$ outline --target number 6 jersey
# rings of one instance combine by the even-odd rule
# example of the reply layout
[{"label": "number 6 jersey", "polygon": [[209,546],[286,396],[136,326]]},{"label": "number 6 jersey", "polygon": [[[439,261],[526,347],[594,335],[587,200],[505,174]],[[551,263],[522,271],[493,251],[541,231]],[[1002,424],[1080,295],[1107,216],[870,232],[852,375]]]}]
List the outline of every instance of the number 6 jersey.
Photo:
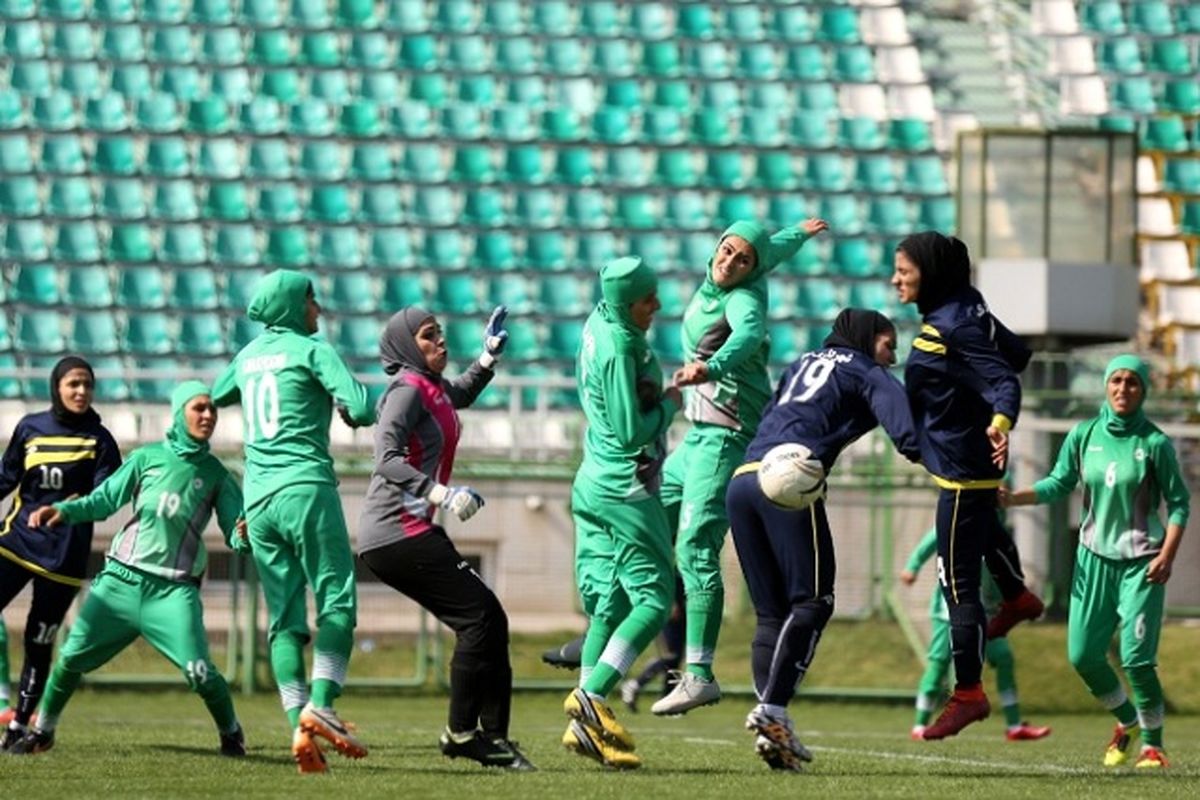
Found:
[{"label": "number 6 jersey", "polygon": [[25,416],[18,423],[9,442],[0,467],[0,498],[18,489],[0,525],[0,557],[8,558],[34,573],[67,585],[80,586],[85,575],[94,527],[89,523],[28,529],[28,514],[38,507],[60,501],[74,494],[86,494],[118,468],[121,462],[119,449],[97,414],[89,412],[80,424],[66,425],[48,411]]},{"label": "number 6 jersey", "polygon": [[851,348],[832,346],[805,354],[790,365],[783,375],[747,452],[746,461],[757,461],[776,445],[793,442],[807,445],[829,473],[841,450],[880,423],[902,454],[913,462],[919,458],[918,444],[904,388],[890,372],[863,353]]}]

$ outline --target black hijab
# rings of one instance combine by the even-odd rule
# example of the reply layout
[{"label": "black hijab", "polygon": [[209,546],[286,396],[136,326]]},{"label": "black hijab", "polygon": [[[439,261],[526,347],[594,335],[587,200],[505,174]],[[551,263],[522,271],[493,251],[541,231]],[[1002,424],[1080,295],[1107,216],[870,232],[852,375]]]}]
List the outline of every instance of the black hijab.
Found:
[{"label": "black hijab", "polygon": [[404,367],[435,379],[441,377],[429,369],[426,359],[415,339],[415,335],[422,323],[433,317],[431,313],[415,306],[409,306],[395,313],[386,324],[380,343],[380,357],[386,373],[392,376]]},{"label": "black hijab", "polygon": [[877,335],[894,330],[894,325],[887,317],[877,311],[854,308],[845,308],[836,316],[831,332],[824,340],[824,347],[842,347],[859,351],[874,360],[875,356],[875,342]]},{"label": "black hijab", "polygon": [[897,250],[903,251],[921,272],[921,281],[917,301],[918,310],[923,314],[927,314],[940,306],[950,297],[963,288],[970,286],[970,260],[966,245],[955,237],[948,237],[935,231],[926,231],[908,236],[899,243]]},{"label": "black hijab", "polygon": [[87,423],[100,421],[99,415],[90,407],[82,413],[75,413],[66,408],[62,400],[59,385],[63,378],[73,369],[84,369],[95,384],[95,376],[92,366],[84,359],[77,356],[69,355],[59,360],[53,368],[50,377],[51,414],[55,420],[64,425],[71,427],[80,427]]}]

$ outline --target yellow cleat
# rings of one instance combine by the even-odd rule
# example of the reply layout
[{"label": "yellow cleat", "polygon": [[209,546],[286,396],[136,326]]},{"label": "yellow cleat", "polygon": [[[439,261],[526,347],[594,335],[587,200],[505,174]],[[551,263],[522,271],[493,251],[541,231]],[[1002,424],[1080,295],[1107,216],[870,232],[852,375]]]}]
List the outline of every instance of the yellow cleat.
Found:
[{"label": "yellow cleat", "polygon": [[1118,724],[1115,729],[1113,736],[1105,751],[1103,763],[1107,767],[1114,767],[1122,765],[1128,760],[1127,752],[1131,738],[1126,729]]},{"label": "yellow cleat", "polygon": [[1167,768],[1169,764],[1163,751],[1152,746],[1144,746],[1138,759],[1135,764],[1135,769],[1160,769]]},{"label": "yellow cleat", "polygon": [[303,730],[297,728],[294,733],[292,749],[293,757],[301,774],[328,773],[326,760],[315,738]]},{"label": "yellow cleat", "polygon": [[604,740],[597,730],[577,719],[572,719],[563,735],[562,742],[567,749],[597,761],[602,765],[616,769],[638,769],[642,764],[641,759],[634,753],[616,747]]},{"label": "yellow cleat", "polygon": [[608,744],[619,749],[631,752],[635,750],[634,738],[616,719],[610,707],[604,702],[591,697],[580,688],[575,688],[564,701],[564,712],[571,718],[578,721],[591,728]]}]

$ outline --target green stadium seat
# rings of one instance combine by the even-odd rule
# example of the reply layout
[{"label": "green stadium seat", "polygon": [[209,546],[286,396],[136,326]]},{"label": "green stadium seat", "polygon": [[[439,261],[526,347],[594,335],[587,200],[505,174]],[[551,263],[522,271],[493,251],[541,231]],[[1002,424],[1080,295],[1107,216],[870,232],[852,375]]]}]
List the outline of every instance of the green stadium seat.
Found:
[{"label": "green stadium seat", "polygon": [[396,310],[409,306],[415,306],[425,308],[429,308],[429,294],[421,280],[416,276],[400,273],[393,273],[385,277],[384,282],[382,304],[385,309]]},{"label": "green stadium seat", "polygon": [[555,167],[553,175],[556,181],[576,186],[586,186],[594,184],[598,178],[594,167],[591,149],[586,147],[562,147],[557,150]]},{"label": "green stadium seat", "polygon": [[1189,43],[1183,39],[1174,38],[1157,40],[1151,43],[1150,54],[1148,64],[1150,70],[1178,75],[1194,75],[1196,69],[1195,64],[1191,55]]},{"label": "green stadium seat", "polygon": [[681,268],[689,270],[701,270],[713,254],[715,240],[711,232],[685,234],[679,237],[679,245],[677,257],[677,261]]},{"label": "green stadium seat", "polygon": [[225,272],[225,290],[222,303],[226,308],[240,310],[248,307],[256,292],[258,283],[266,273],[262,270],[250,269],[239,269]]},{"label": "green stadium seat", "polygon": [[71,315],[69,336],[67,340],[67,345],[71,351],[92,354],[115,354],[120,348],[116,324],[112,314],[106,311],[77,311]]},{"label": "green stadium seat", "polygon": [[683,114],[676,108],[664,106],[651,106],[646,108],[643,114],[643,125],[644,137],[647,141],[658,144],[677,144],[685,141],[687,135],[683,125]]},{"label": "green stadium seat", "polygon": [[1098,55],[1099,66],[1105,71],[1128,75],[1141,74],[1145,69],[1138,40],[1132,37],[1115,37],[1101,40]]},{"label": "green stadium seat", "polygon": [[205,267],[174,269],[174,284],[171,296],[171,307],[177,309],[202,310],[216,309],[219,305],[219,299],[215,277],[212,271]]},{"label": "green stadium seat", "polygon": [[[659,279],[658,290],[658,297],[662,306],[660,313],[665,317],[682,317],[695,289],[695,284],[692,280],[669,277],[663,277]],[[683,263],[683,268],[690,268],[692,263]]]},{"label": "green stadium seat", "polygon": [[302,94],[300,75],[296,70],[284,68],[277,68],[262,71],[259,90],[262,95],[276,99],[282,104],[290,105],[300,101]]},{"label": "green stadium seat", "polygon": [[816,43],[806,42],[801,42],[788,47],[784,70],[784,74],[791,79],[799,81],[825,81],[829,79],[830,73],[829,62],[824,48]]},{"label": "green stadium seat", "polygon": [[442,152],[438,145],[430,143],[410,142],[406,146],[402,163],[402,173],[406,176],[415,181],[423,183],[437,183],[446,180],[446,171],[443,165]]},{"label": "green stadium seat", "polygon": [[[496,40],[495,63],[500,71],[517,74],[530,73],[535,72],[539,66],[535,54],[535,48],[532,40],[524,37],[510,36]],[[489,8],[497,4],[489,3]]]},{"label": "green stadium seat", "polygon": [[291,133],[302,136],[313,137],[331,136],[336,130],[336,120],[327,102],[317,98],[309,98],[295,102],[292,106],[289,117],[289,129]]},{"label": "green stadium seat", "polygon": [[1157,109],[1153,82],[1148,77],[1122,77],[1110,82],[1112,93],[1111,104],[1114,109],[1128,111],[1144,115],[1154,113]]},{"label": "green stadium seat", "polygon": [[682,364],[685,359],[681,336],[681,324],[680,320],[661,317],[655,317],[650,332],[650,336],[654,350],[665,367]]},{"label": "green stadium seat", "polygon": [[[719,147],[733,143],[734,136],[729,124],[729,119],[718,109],[702,109],[693,116],[691,125],[692,141],[698,144],[714,147]],[[710,151],[710,155],[715,151]]]},{"label": "green stadium seat", "polygon": [[792,152],[785,150],[759,152],[757,156],[754,184],[759,187],[770,190],[779,191],[790,191],[795,189],[801,184],[795,172]]},{"label": "green stadium seat", "polygon": [[56,178],[51,182],[49,195],[46,205],[47,212],[54,216],[73,218],[93,216],[96,208],[93,200],[89,178],[65,176]]},{"label": "green stadium seat", "polygon": [[695,77],[710,80],[726,79],[732,76],[733,72],[726,43],[715,42],[701,42],[693,45],[690,52],[689,65],[690,74]]},{"label": "green stadium seat", "polygon": [[[575,262],[580,268],[588,270],[592,275],[597,275],[600,268],[608,261],[617,256],[618,250],[616,240],[613,234],[607,230],[582,233],[577,240],[577,248]],[[598,292],[598,279],[595,286]]]},{"label": "green stadium seat", "polygon": [[254,92],[252,88],[249,72],[245,67],[226,67],[213,70],[211,74],[211,91],[228,103],[235,106],[239,106],[249,102],[254,99]]},{"label": "green stadium seat", "polygon": [[163,229],[162,244],[159,250],[159,259],[174,264],[197,264],[207,262],[207,252],[203,229],[199,224],[184,223],[167,226]]},{"label": "green stadium seat", "polygon": [[758,204],[753,196],[749,194],[732,194],[728,193],[720,195],[713,221],[713,228],[723,229],[734,222],[740,220],[758,220]]},{"label": "green stadium seat", "polygon": [[[488,304],[505,305],[511,313],[519,315],[529,314],[534,311],[534,302],[531,295],[529,282],[518,274],[499,277],[493,277],[488,281],[485,298]],[[510,337],[509,348],[506,352],[510,357],[519,358],[518,349],[511,349],[514,342]],[[529,325],[521,325],[522,329],[530,329]]]},{"label": "green stadium seat", "polygon": [[462,35],[448,39],[446,51],[446,66],[451,70],[463,72],[485,72],[492,64],[485,39],[476,35]]},{"label": "green stadium seat", "polygon": [[189,221],[199,218],[200,210],[195,191],[195,184],[189,180],[168,180],[158,182],[157,187],[153,213],[156,218],[175,221]]},{"label": "green stadium seat", "polygon": [[830,5],[823,6],[820,12],[820,23],[816,34],[821,40],[838,44],[857,44],[860,40],[859,22],[857,9],[852,6]]},{"label": "green stadium seat", "polygon": [[571,13],[570,4],[564,0],[547,0],[532,4],[531,23],[531,30],[546,36],[557,38],[572,35],[575,31]]},{"label": "green stadium seat", "polygon": [[[342,64],[343,60],[337,35],[331,31],[323,30],[311,30],[301,35],[299,51],[299,62],[307,65],[321,67],[336,67]],[[321,72],[314,72],[311,77],[316,78]]]},{"label": "green stadium seat", "polygon": [[183,137],[174,136],[152,138],[147,142],[145,170],[148,174],[160,177],[179,177],[191,174],[191,167],[187,142]]},{"label": "green stadium seat", "polygon": [[611,106],[602,106],[596,110],[593,116],[592,123],[593,130],[596,140],[608,144],[626,144],[634,140],[638,133],[633,123],[633,119],[628,109]]},{"label": "green stadium seat", "polygon": [[100,402],[114,403],[127,402],[131,397],[130,385],[124,376],[125,369],[121,358],[116,355],[94,357],[90,360],[96,375],[95,397]]},{"label": "green stadium seat", "polygon": [[1144,120],[1141,135],[1141,145],[1144,150],[1158,150],[1177,153],[1186,151],[1189,147],[1185,125],[1183,119],[1177,116],[1155,117]]},{"label": "green stadium seat", "polygon": [[353,99],[353,93],[350,87],[348,73],[341,70],[324,69],[313,73],[310,77],[309,94],[311,98],[323,100],[333,106],[339,106],[347,104]]},{"label": "green stadium seat", "polygon": [[367,260],[368,266],[391,270],[399,270],[410,269],[416,265],[416,260],[407,230],[400,228],[379,228],[371,232],[371,242]]},{"label": "green stadium seat", "polygon": [[458,215],[454,192],[443,186],[419,186],[415,191],[412,212],[412,219],[419,223],[437,226],[449,225],[454,224]]},{"label": "green stadium seat", "polygon": [[466,249],[463,239],[463,235],[453,229],[426,233],[422,250],[422,259],[425,266],[438,270],[458,270],[466,267]]},{"label": "green stadium seat", "polygon": [[853,184],[854,189],[873,194],[886,194],[896,192],[899,187],[895,166],[891,157],[885,154],[858,156]]},{"label": "green stadium seat", "polygon": [[105,308],[113,305],[114,299],[109,270],[106,266],[92,265],[77,266],[68,268],[64,297],[66,302],[73,307],[95,308]]},{"label": "green stadium seat", "polygon": [[310,220],[321,223],[345,223],[351,221],[353,215],[348,187],[343,184],[321,184],[313,187],[311,194],[306,216]]},{"label": "green stadium seat", "polygon": [[1165,191],[1189,194],[1200,194],[1200,160],[1189,158],[1172,158],[1165,161],[1162,183],[1162,187]]},{"label": "green stadium seat", "polygon": [[656,164],[655,175],[657,179],[667,186],[678,187],[690,187],[695,185],[698,179],[697,174],[696,155],[693,151],[680,149],[659,150]]},{"label": "green stadium seat", "polygon": [[61,90],[54,90],[33,99],[32,116],[36,126],[47,131],[62,131],[71,130],[78,127],[79,120],[72,97],[68,92]]},{"label": "green stadium seat", "polygon": [[681,72],[682,61],[678,45],[674,41],[664,40],[665,41],[644,42],[642,64],[646,74],[656,78],[669,78],[678,76]]},{"label": "green stadium seat", "polygon": [[1193,236],[1200,235],[1200,201],[1193,200],[1184,202],[1179,226],[1182,233]]},{"label": "green stadium seat", "polygon": [[855,197],[851,195],[824,195],[821,200],[818,212],[818,216],[828,221],[831,229],[838,231],[841,235],[855,235],[863,233],[865,229],[864,216]]},{"label": "green stadium seat", "polygon": [[609,224],[608,201],[603,191],[592,189],[580,189],[570,193],[567,197],[564,215],[564,221],[572,227],[588,229],[594,229],[604,227]]},{"label": "green stadium seat", "polygon": [[461,76],[458,86],[458,102],[479,107],[491,107],[496,103],[497,95],[496,80],[491,74],[474,73]]},{"label": "green stadium seat", "polygon": [[628,27],[635,37],[650,42],[664,39],[674,34],[674,21],[662,3],[651,2],[635,4],[629,8],[629,14]]},{"label": "green stadium seat", "polygon": [[729,36],[734,39],[746,41],[757,41],[763,39],[766,35],[766,29],[764,24],[762,10],[756,5],[729,5],[725,13],[725,28]]},{"label": "green stadium seat", "polygon": [[143,224],[116,224],[112,226],[109,242],[109,259],[120,262],[135,263],[146,262],[152,260],[154,256],[154,250],[151,241],[149,229]]},{"label": "green stadium seat", "polygon": [[98,62],[92,61],[79,61],[77,62],[67,62],[62,65],[59,85],[70,95],[76,98],[92,98],[98,96],[104,89]]},{"label": "green stadium seat", "polygon": [[[213,260],[217,265],[239,267],[258,265],[259,261],[256,229],[250,224],[221,224],[216,227],[213,251]],[[240,280],[249,273],[244,270],[225,273],[230,284],[236,280]],[[242,302],[230,303],[235,308],[245,307]],[[228,292],[232,292],[232,286],[229,287]]]},{"label": "green stadium seat", "polygon": [[541,271],[554,271],[566,269],[568,265],[566,239],[560,231],[534,231],[529,233],[526,242],[524,261],[529,267]]},{"label": "green stadium seat", "polygon": [[[0,399],[10,400],[22,398],[23,392],[21,381],[14,377],[0,377]],[[17,362],[15,356],[8,352],[0,352],[0,372],[17,370]],[[0,334],[6,347],[0,349],[7,350],[11,349],[11,341],[8,337],[6,326],[0,324]],[[46,392],[45,387],[41,391]]]},{"label": "green stadium seat", "polygon": [[943,195],[949,193],[949,186],[946,179],[945,170],[940,157],[935,155],[909,157],[906,162],[902,190],[908,193],[927,195]]},{"label": "green stadium seat", "polygon": [[779,227],[796,225],[813,214],[807,201],[802,196],[790,193],[772,195],[768,200],[766,217]]},{"label": "green stadium seat", "polygon": [[344,317],[338,321],[337,333],[334,343],[339,352],[344,353],[353,359],[377,359],[379,355],[379,338],[380,324],[372,317]]},{"label": "green stadium seat", "polygon": [[195,51],[192,38],[191,30],[185,26],[167,25],[158,27],[153,29],[151,50],[155,61],[171,64],[189,64],[195,62]]},{"label": "green stadium seat", "polygon": [[787,139],[783,128],[782,117],[782,112],[775,109],[756,109],[748,111],[742,118],[741,133],[741,140],[756,147],[774,147],[784,144]]},{"label": "green stadium seat", "polygon": [[94,263],[102,260],[102,254],[99,233],[94,223],[88,222],[64,222],[59,225],[57,239],[53,252],[54,260],[84,263]]},{"label": "green stadium seat", "polygon": [[183,126],[183,121],[179,111],[178,101],[174,95],[161,92],[150,92],[138,98],[136,112],[138,127],[148,132],[155,133],[170,133],[180,131]]},{"label": "green stadium seat", "polygon": [[370,275],[365,271],[345,271],[336,273],[331,277],[329,295],[323,295],[323,303],[327,305],[332,312],[345,314],[368,314],[374,312],[379,306],[378,291]]},{"label": "green stadium seat", "polygon": [[589,0],[580,4],[579,28],[585,35],[595,37],[609,37],[617,35],[621,30],[621,26],[617,3],[603,0]]},{"label": "green stadium seat", "polygon": [[713,39],[716,33],[712,9],[706,5],[698,5],[689,4],[678,6],[676,10],[676,23],[678,35],[691,39]]},{"label": "green stadium seat", "polygon": [[[542,276],[539,280],[539,300],[544,313],[556,316],[578,316],[590,312],[591,305],[588,300],[586,291],[582,291],[580,279],[573,273],[559,273]],[[572,327],[580,328],[578,322],[573,322]]]},{"label": "green stadium seat", "polygon": [[15,20],[9,19],[5,27],[3,40],[4,52],[10,57],[17,60],[38,59],[46,56],[46,50],[41,25],[37,19]]},{"label": "green stadium seat", "polygon": [[230,333],[231,350],[240,350],[261,333],[266,328],[262,323],[250,320],[244,316],[235,316],[233,322]]},{"label": "green stadium seat", "polygon": [[265,264],[275,267],[283,268],[304,266],[309,264],[311,260],[308,243],[308,234],[306,230],[292,227],[276,227],[268,230],[267,243],[263,260]]},{"label": "green stadium seat", "polygon": [[66,341],[62,334],[62,321],[57,312],[51,309],[39,309],[35,311],[14,313],[14,319],[16,331],[15,342],[18,349],[23,353],[54,354],[63,352],[66,348]]},{"label": "green stadium seat", "polygon": [[1108,35],[1115,35],[1124,34],[1127,30],[1121,3],[1116,0],[1094,0],[1080,4],[1080,18],[1084,27],[1096,32]]},{"label": "green stadium seat", "polygon": [[555,193],[548,189],[534,188],[520,190],[516,194],[516,199],[513,209],[513,217],[516,222],[527,227],[538,228],[554,227],[560,222]]},{"label": "green stadium seat", "polygon": [[745,105],[747,116],[759,109],[768,109],[782,115],[790,113],[792,99],[787,84],[780,82],[772,82],[768,83],[755,83],[750,86]]},{"label": "green stadium seat", "polygon": [[367,261],[365,249],[362,245],[362,236],[357,228],[326,228],[320,232],[317,241],[317,255],[313,260],[318,266],[333,267],[342,270],[353,270],[366,265]]},{"label": "green stadium seat", "polygon": [[39,192],[37,179],[31,176],[13,175],[0,179],[0,214],[15,217],[33,217],[39,215],[42,209]]},{"label": "green stadium seat", "polygon": [[467,273],[438,274],[434,302],[437,313],[461,314],[468,315],[480,313],[483,309],[483,305],[480,301],[474,275]]},{"label": "green stadium seat", "polygon": [[145,0],[142,5],[141,13],[144,18],[150,21],[164,23],[175,23],[183,21],[186,15],[186,10],[181,0]]},{"label": "green stadium seat", "polygon": [[247,58],[240,31],[232,27],[210,27],[203,30],[201,50],[201,60],[208,64],[226,66],[242,64]]},{"label": "green stadium seat", "polygon": [[1200,6],[1190,3],[1181,3],[1176,6],[1176,26],[1179,33],[1200,34]]},{"label": "green stadium seat", "polygon": [[867,278],[883,276],[877,274],[880,261],[876,249],[868,240],[861,238],[841,238],[834,240],[830,255],[830,265],[833,272],[842,276]]},{"label": "green stadium seat", "polygon": [[51,253],[47,240],[45,227],[40,220],[13,220],[8,223],[5,239],[5,253],[7,257],[19,261],[38,262],[49,261]]},{"label": "green stadium seat", "polygon": [[[122,96],[114,92],[107,92],[90,98],[87,102],[85,116],[86,127],[94,131],[111,132],[117,132],[127,130],[130,126],[130,120],[127,110],[125,100]],[[100,91],[98,79],[95,84],[96,90]]]},{"label": "green stadium seat", "polygon": [[1200,115],[1200,85],[1194,79],[1187,78],[1166,81],[1163,87],[1161,106],[1163,110],[1191,116]]},{"label": "green stadium seat", "polygon": [[397,63],[402,69],[424,71],[435,70],[439,63],[437,41],[434,36],[422,34],[401,37],[397,57]]},{"label": "green stadium seat", "polygon": [[772,364],[789,364],[808,351],[808,340],[805,328],[791,321],[781,321],[768,324],[769,360]]},{"label": "green stadium seat", "polygon": [[220,179],[242,178],[243,172],[241,153],[237,141],[231,138],[214,138],[202,138],[199,147],[195,173],[204,177]]},{"label": "green stadium seat", "polygon": [[61,297],[58,285],[58,268],[49,264],[18,264],[13,272],[10,299],[15,301],[38,306],[56,305]]},{"label": "green stadium seat", "polygon": [[682,114],[690,114],[692,107],[692,92],[688,82],[680,80],[665,80],[656,82],[653,98],[653,105],[676,109]]},{"label": "green stadium seat", "polygon": [[477,139],[482,137],[487,133],[483,121],[483,109],[474,103],[460,102],[448,105],[442,111],[442,127],[447,136],[454,139]]},{"label": "green stadium seat", "polygon": [[930,198],[923,198],[920,202],[917,226],[923,230],[937,230],[947,234],[952,233],[956,230],[956,210],[953,198],[949,197],[934,197]]},{"label": "green stadium seat", "polygon": [[475,4],[469,0],[441,0],[437,3],[436,26],[440,31],[461,33],[472,32],[477,28],[475,9]]},{"label": "green stadium seat", "polygon": [[[88,11],[84,4],[83,0],[45,0],[39,4],[46,16],[54,19],[67,20],[81,20],[87,15]],[[131,16],[133,11],[131,0],[123,0]],[[103,18],[99,9],[100,4],[96,4],[96,12],[97,18]]]},{"label": "green stadium seat", "polygon": [[582,340],[582,324],[577,320],[570,320],[554,319],[548,325],[545,353],[548,358],[569,361],[576,359],[580,351]]},{"label": "green stadium seat", "polygon": [[647,229],[657,227],[661,218],[661,210],[656,196],[648,193],[631,192],[617,195],[613,220],[618,226],[637,229]]},{"label": "green stadium seat", "polygon": [[346,57],[346,62],[349,66],[358,68],[379,69],[389,66],[392,61],[391,47],[387,35],[380,30],[359,30],[352,31],[350,47]]},{"label": "green stadium seat", "polygon": [[494,0],[486,4],[482,29],[488,32],[509,35],[516,35],[523,34],[526,28],[521,3],[516,0]]},{"label": "green stadium seat", "polygon": [[508,231],[484,231],[477,235],[468,266],[473,269],[479,269],[491,271],[498,271],[516,269],[518,265],[518,261],[512,236]]},{"label": "green stadium seat", "polygon": [[[15,173],[28,173],[33,171],[34,165],[29,139],[25,134],[9,134],[0,139],[0,171],[10,174]],[[43,153],[43,161],[46,154]]]},{"label": "green stadium seat", "polygon": [[251,177],[255,177],[275,179],[286,179],[293,177],[293,169],[289,155],[287,141],[280,139],[258,139],[250,143],[246,174]]},{"label": "green stadium seat", "polygon": [[450,173],[451,180],[469,183],[491,183],[496,181],[499,173],[495,162],[496,156],[494,149],[490,146],[485,144],[461,144],[455,149],[454,160]]},{"label": "green stadium seat", "polygon": [[124,350],[136,355],[167,355],[176,347],[176,338],[172,335],[167,315],[158,311],[136,311],[129,313],[124,335]]},{"label": "green stadium seat", "polygon": [[110,86],[113,91],[120,94],[130,101],[137,101],[151,94],[153,90],[149,68],[148,64],[140,63],[114,63],[111,69]]},{"label": "green stadium seat", "polygon": [[404,211],[398,187],[392,183],[364,186],[361,194],[358,214],[360,219],[365,222],[376,225],[395,225],[404,221]]},{"label": "green stadium seat", "polygon": [[189,313],[181,316],[178,340],[178,349],[182,354],[190,356],[216,356],[225,354],[226,350],[225,336],[222,328],[220,315],[209,313]]},{"label": "green stadium seat", "polygon": [[41,96],[47,94],[52,90],[53,86],[49,63],[45,61],[17,61],[12,66],[10,85],[24,95],[34,97]]},{"label": "green stadium seat", "polygon": [[933,146],[932,134],[928,123],[924,120],[912,118],[893,118],[889,121],[888,134],[888,147],[913,152],[921,152],[931,150]]},{"label": "green stadium seat", "polygon": [[1130,4],[1130,27],[1135,31],[1152,36],[1161,37],[1172,36],[1176,33],[1170,4],[1161,0],[1140,0],[1142,1]]},{"label": "green stadium seat", "polygon": [[0,130],[9,130],[20,129],[26,125],[26,116],[20,93],[13,89],[0,89]]},{"label": "green stadium seat", "polygon": [[899,236],[906,235],[913,230],[911,217],[907,200],[898,196],[879,196],[871,198],[866,223],[867,231],[892,236]]},{"label": "green stadium seat", "polygon": [[297,187],[293,184],[280,183],[271,185],[265,185],[261,187],[255,216],[260,219],[280,223],[295,222],[300,220],[302,213]]},{"label": "green stadium seat", "polygon": [[768,297],[767,318],[771,320],[781,320],[793,318],[796,314],[796,298],[797,288],[795,283],[772,280]]},{"label": "green stadium seat", "polygon": [[648,264],[658,271],[663,271],[673,268],[675,261],[671,239],[656,232],[635,232],[630,234],[627,240],[627,250],[630,255],[640,256]]},{"label": "green stadium seat", "polygon": [[241,18],[248,27],[277,27],[283,24],[285,17],[281,0],[244,0],[241,4]]},{"label": "green stadium seat", "polygon": [[870,117],[844,117],[839,120],[838,129],[838,145],[847,149],[868,151],[882,149],[886,144],[884,136],[880,129],[878,121]]},{"label": "green stadium seat", "polygon": [[809,155],[806,162],[804,188],[822,192],[838,192],[845,191],[850,188],[851,178],[842,155],[835,153],[823,153]]},{"label": "green stadium seat", "polygon": [[492,128],[494,136],[509,141],[530,141],[536,138],[538,134],[538,128],[533,117],[533,111],[527,106],[515,103],[505,103],[496,106],[493,110],[492,117]]},{"label": "green stadium seat", "polygon": [[801,282],[798,297],[798,309],[806,318],[820,320],[833,319],[843,305],[838,291],[833,282],[827,279],[814,278]]},{"label": "green stadium seat", "polygon": [[286,30],[261,29],[254,32],[247,60],[251,63],[263,66],[284,66],[293,63],[293,48],[291,36]]},{"label": "green stadium seat", "polygon": [[780,67],[777,61],[774,46],[767,42],[741,43],[739,50],[737,72],[740,77],[751,80],[775,80],[780,75]]},{"label": "green stadium seat", "polygon": [[190,65],[170,65],[162,68],[160,75],[159,88],[162,92],[173,96],[182,103],[189,103],[201,98],[206,93],[202,90],[200,73],[197,67]]},{"label": "green stadium seat", "polygon": [[473,187],[467,191],[464,200],[462,216],[464,221],[469,224],[490,227],[502,225],[506,222],[505,196],[502,190],[488,187]]},{"label": "green stadium seat", "polygon": [[666,197],[666,218],[669,224],[681,229],[690,230],[708,227],[710,221],[706,208],[705,197],[698,192],[686,190],[671,194]]},{"label": "green stadium seat", "polygon": [[799,88],[797,99],[798,106],[797,119],[809,112],[816,111],[835,112],[838,107],[837,91],[832,83],[815,81],[803,84]]},{"label": "green stadium seat", "polygon": [[343,179],[347,170],[345,148],[341,143],[336,141],[304,141],[300,147],[300,156],[297,166],[297,175],[312,181],[335,181]]},{"label": "green stadium seat", "polygon": [[858,281],[850,284],[849,295],[849,304],[855,307],[880,310],[886,313],[893,304],[892,299],[894,295],[888,286],[880,281]]},{"label": "green stadium seat", "polygon": [[351,179],[365,181],[387,181],[394,178],[396,171],[390,144],[382,142],[365,142],[354,145],[348,174]]}]

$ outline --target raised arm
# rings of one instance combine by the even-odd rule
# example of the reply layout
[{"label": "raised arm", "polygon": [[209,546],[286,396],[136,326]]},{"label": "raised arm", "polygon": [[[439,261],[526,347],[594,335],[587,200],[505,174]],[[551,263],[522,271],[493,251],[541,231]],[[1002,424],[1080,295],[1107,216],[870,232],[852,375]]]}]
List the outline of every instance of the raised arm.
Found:
[{"label": "raised arm", "polygon": [[236,381],[237,367],[237,362],[235,358],[223,371],[214,382],[211,392],[211,399],[216,407],[227,407],[240,401],[240,390]]},{"label": "raised arm", "polygon": [[344,362],[331,345],[325,342],[316,342],[311,352],[310,365],[314,374],[333,399],[339,413],[348,424],[357,427],[372,425],[375,421],[375,411],[371,405],[366,387],[356,380]]},{"label": "raised arm", "polygon": [[919,445],[911,410],[903,385],[883,367],[871,368],[866,371],[865,386],[866,398],[873,414],[892,440],[898,452],[912,462],[916,463],[920,458]]},{"label": "raised arm", "polygon": [[53,508],[62,515],[63,521],[69,524],[107,519],[123,506],[132,500],[141,474],[141,459],[137,450],[123,464],[88,495],[54,504]]}]

